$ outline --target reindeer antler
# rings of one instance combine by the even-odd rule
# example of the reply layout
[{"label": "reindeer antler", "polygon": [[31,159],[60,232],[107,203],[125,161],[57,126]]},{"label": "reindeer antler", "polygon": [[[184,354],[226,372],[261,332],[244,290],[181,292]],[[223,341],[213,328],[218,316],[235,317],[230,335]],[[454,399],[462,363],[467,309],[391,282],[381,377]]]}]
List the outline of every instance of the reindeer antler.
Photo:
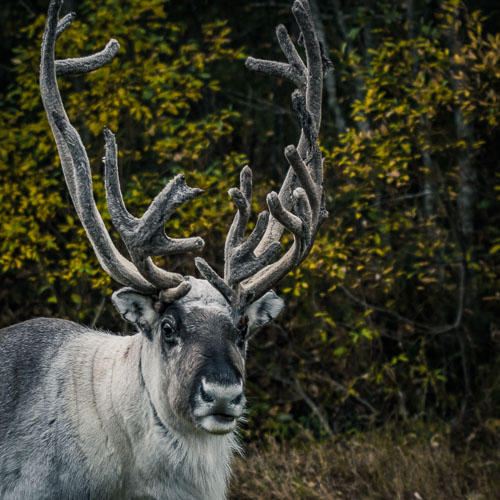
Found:
[{"label": "reindeer antler", "polygon": [[202,194],[203,190],[187,187],[183,175],[178,175],[163,188],[141,218],[134,217],[127,211],[121,194],[118,175],[117,152],[114,136],[108,129],[104,130],[106,146],[105,163],[105,178],[107,202],[112,221],[130,253],[133,262],[126,259],[117,249],[113,243],[98,211],[92,194],[92,180],[88,156],[78,133],[71,124],[65,111],[58,88],[56,75],[83,73],[95,70],[112,60],[119,48],[118,42],[112,39],[101,52],[85,57],[55,61],[54,51],[56,40],[71,24],[75,17],[72,12],[58,22],[62,0],[51,0],[42,45],[40,83],[42,99],[58,149],[64,174],[74,206],[102,267],[117,282],[145,293],[159,293],[163,301],[172,301],[186,294],[191,287],[180,274],[171,273],[156,266],[150,257],[199,250],[205,245],[201,238],[170,239],[164,232],[165,223],[176,209],[186,202]]},{"label": "reindeer antler", "polygon": [[[248,58],[246,64],[249,69],[290,80],[297,88],[292,95],[292,104],[298,115],[302,129],[298,146],[291,145],[286,147],[284,153],[290,167],[279,193],[272,192],[266,197],[270,214],[266,211],[259,214],[254,230],[247,239],[244,235],[249,221],[252,192],[252,172],[248,166],[243,168],[240,178],[240,189],[232,188],[228,193],[238,209],[226,239],[224,277],[220,277],[202,258],[196,258],[196,265],[205,278],[220,292],[237,312],[242,313],[249,304],[262,296],[290,271],[301,263],[311,250],[316,232],[327,214],[324,207],[323,180],[323,161],[318,142],[318,136],[321,120],[322,86],[324,71],[331,63],[325,59],[313,25],[311,12],[307,0],[295,0],[292,10],[301,32],[306,54],[306,65],[302,60],[291,40],[285,27],[281,25],[276,30],[278,41],[288,63]],[[294,241],[289,250],[277,262],[269,263],[281,246],[280,241],[284,228],[292,233]]]}]

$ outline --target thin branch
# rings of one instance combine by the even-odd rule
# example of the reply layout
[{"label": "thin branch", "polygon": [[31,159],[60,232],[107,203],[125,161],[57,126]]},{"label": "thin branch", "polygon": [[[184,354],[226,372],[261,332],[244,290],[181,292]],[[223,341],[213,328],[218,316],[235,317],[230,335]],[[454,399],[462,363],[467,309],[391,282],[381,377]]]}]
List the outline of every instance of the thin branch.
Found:
[{"label": "thin branch", "polygon": [[369,402],[359,396],[352,393],[346,386],[339,382],[329,377],[318,375],[313,373],[312,376],[317,379],[327,383],[331,385],[336,389],[342,392],[349,397],[350,397],[357,401],[368,409],[374,414],[377,414],[378,412]]},{"label": "thin branch", "polygon": [[459,287],[457,303],[457,313],[455,321],[451,324],[435,327],[411,320],[397,313],[391,311],[382,307],[367,303],[366,301],[354,295],[344,286],[340,286],[340,288],[349,298],[365,307],[391,316],[414,327],[422,330],[430,334],[439,335],[456,329],[460,326],[463,314],[463,310],[465,293],[465,269],[463,263],[459,267]]},{"label": "thin branch", "polygon": [[329,424],[328,419],[324,414],[323,410],[309,397],[302,387],[298,378],[294,376],[293,380],[283,377],[279,375],[272,375],[275,379],[291,387],[296,393],[309,407],[312,411],[317,417],[321,424],[324,430],[329,437],[333,436],[334,434]]}]

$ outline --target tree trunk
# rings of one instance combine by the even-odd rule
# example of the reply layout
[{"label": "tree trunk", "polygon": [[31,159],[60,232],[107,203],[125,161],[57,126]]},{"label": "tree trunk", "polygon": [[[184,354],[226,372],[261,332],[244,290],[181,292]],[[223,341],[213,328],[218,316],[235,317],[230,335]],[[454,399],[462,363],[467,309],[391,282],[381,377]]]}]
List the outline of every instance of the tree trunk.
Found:
[{"label": "tree trunk", "polygon": [[[334,71],[326,72],[324,83],[327,96],[326,103],[329,112],[333,114],[336,131],[340,134],[345,133],[346,127],[346,122],[344,113],[338,101],[336,76]],[[310,0],[310,5],[318,36],[323,48],[325,54],[329,53],[328,45],[326,40],[324,24],[317,5],[317,0]]]}]

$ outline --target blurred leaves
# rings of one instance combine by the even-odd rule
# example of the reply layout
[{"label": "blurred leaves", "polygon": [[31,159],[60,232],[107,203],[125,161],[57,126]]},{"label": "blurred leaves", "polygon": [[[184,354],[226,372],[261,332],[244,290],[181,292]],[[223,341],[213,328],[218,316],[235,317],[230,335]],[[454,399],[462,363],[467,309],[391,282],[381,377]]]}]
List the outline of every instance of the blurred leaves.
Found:
[{"label": "blurred leaves", "polygon": [[[349,50],[333,51],[341,103],[349,117],[345,133],[331,134],[332,120],[325,113],[322,145],[326,160],[326,204],[331,215],[321,229],[311,256],[283,284],[282,291],[289,308],[283,322],[249,359],[249,374],[261,369],[265,349],[269,382],[260,376],[261,386],[257,400],[268,386],[276,414],[283,410],[303,417],[296,420],[321,435],[329,434],[318,412],[325,414],[335,429],[340,430],[417,415],[422,418],[432,415],[464,414],[471,406],[493,415],[500,407],[500,380],[490,371],[499,358],[498,347],[491,343],[491,328],[499,328],[499,229],[497,155],[500,83],[497,61],[500,53],[500,35],[485,34],[481,24],[484,18],[479,12],[469,13],[461,3],[449,0],[431,19],[415,21],[412,38],[399,22],[405,13],[394,8],[395,24],[369,25],[372,47],[360,42]],[[462,163],[465,156],[475,170],[474,235],[470,244],[462,228],[460,200],[465,183]],[[256,431],[285,437],[282,430],[264,430],[275,417],[266,415],[270,410],[257,406],[253,419],[267,422]],[[461,138],[457,119],[467,123],[472,134]],[[456,33],[459,41],[453,58],[450,54],[450,33]],[[298,390],[292,379],[299,379],[307,400]],[[362,28],[348,32],[354,41]],[[460,86],[449,83],[460,73]],[[271,344],[279,346],[273,352],[265,347]],[[496,389],[482,385],[487,379]]]},{"label": "blurred leaves", "polygon": [[[457,0],[446,0],[434,11],[415,1],[413,15],[401,4],[383,0],[367,7],[366,2],[317,2],[324,19],[326,44],[335,67],[334,95],[326,82],[321,144],[325,160],[325,201],[330,215],[321,228],[310,257],[281,283],[279,292],[288,305],[281,319],[253,340],[248,357],[249,421],[244,436],[290,438],[308,428],[318,435],[417,416],[482,416],[489,421],[500,411],[499,346],[500,179],[498,157],[500,106],[500,34],[486,32],[484,15],[470,11]],[[270,58],[269,34],[288,12],[283,6],[247,4],[226,12],[216,3],[174,4],[157,0],[94,3],[86,0],[79,3],[77,22],[58,40],[58,57],[76,57],[101,48],[112,35],[122,47],[112,64],[84,77],[61,78],[59,82],[69,116],[81,134],[93,166],[95,199],[111,231],[102,182],[103,126],[116,132],[124,196],[131,213],[141,214],[158,191],[176,173],[185,171],[189,185],[206,189],[205,195],[183,208],[169,221],[167,230],[174,236],[200,235],[207,241],[203,256],[210,262],[222,262],[222,243],[234,210],[227,196],[248,156],[255,174],[255,208],[262,209],[266,192],[277,187],[284,168],[282,148],[297,138],[297,124],[290,111],[290,89],[283,81],[272,82],[243,70],[241,39],[251,40],[251,55]],[[122,326],[105,299],[115,287],[99,267],[68,198],[50,131],[40,102],[38,83],[39,50],[44,16],[23,29],[23,44],[14,52],[12,85],[0,101],[0,215],[1,323],[6,324],[37,315],[55,315],[119,330]],[[161,263],[183,274],[195,274],[191,256],[180,256]],[[471,235],[464,230],[464,199],[474,222]],[[336,128],[334,113],[344,113],[346,129]],[[214,13],[233,18],[230,23],[217,19]],[[465,164],[475,173],[468,179]]]}]

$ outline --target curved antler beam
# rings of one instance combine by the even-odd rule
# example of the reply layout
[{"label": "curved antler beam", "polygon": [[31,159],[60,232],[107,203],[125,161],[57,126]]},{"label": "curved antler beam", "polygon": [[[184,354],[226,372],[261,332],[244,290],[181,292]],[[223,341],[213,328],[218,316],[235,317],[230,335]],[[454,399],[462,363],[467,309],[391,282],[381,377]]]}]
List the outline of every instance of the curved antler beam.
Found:
[{"label": "curved antler beam", "polygon": [[92,179],[88,157],[79,135],[68,119],[58,88],[56,75],[84,73],[98,69],[113,59],[119,48],[118,41],[111,39],[103,50],[90,56],[55,61],[54,52],[56,39],[70,26],[75,17],[74,13],[66,15],[61,21],[57,20],[63,0],[51,0],[42,45],[40,84],[42,99],[59,153],[64,174],[74,206],[103,269],[116,281],[144,293],[153,294],[163,291],[160,295],[166,301],[178,298],[189,291],[190,286],[182,284],[184,278],[179,274],[169,272],[156,266],[150,257],[191,251],[201,249],[205,242],[200,238],[171,239],[166,235],[164,229],[165,223],[174,211],[184,203],[202,194],[203,190],[187,187],[184,176],[179,175],[164,187],[141,218],[135,218],[126,210],[119,186],[116,141],[108,128],[104,131],[106,143],[105,165],[106,189],[109,210],[113,222],[131,255],[132,262],[125,258],[117,249],[111,239],[93,199]]}]

